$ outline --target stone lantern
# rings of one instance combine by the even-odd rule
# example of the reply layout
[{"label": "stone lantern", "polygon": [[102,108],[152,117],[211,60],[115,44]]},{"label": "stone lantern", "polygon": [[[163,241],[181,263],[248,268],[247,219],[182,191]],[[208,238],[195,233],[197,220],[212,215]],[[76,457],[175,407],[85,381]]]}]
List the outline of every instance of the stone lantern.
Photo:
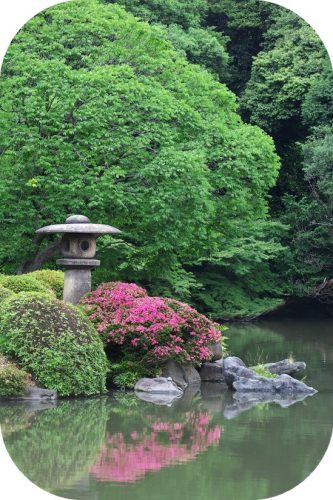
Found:
[{"label": "stone lantern", "polygon": [[57,260],[57,264],[65,267],[65,276],[63,297],[65,302],[75,304],[79,302],[81,297],[86,293],[91,291],[91,270],[100,265],[100,261],[95,259],[97,237],[106,234],[116,234],[122,232],[112,226],[101,224],[94,224],[86,217],[82,215],[72,215],[66,219],[65,224],[59,224],[46,226],[37,230],[36,233],[41,234],[63,233],[61,244],[62,258]]}]

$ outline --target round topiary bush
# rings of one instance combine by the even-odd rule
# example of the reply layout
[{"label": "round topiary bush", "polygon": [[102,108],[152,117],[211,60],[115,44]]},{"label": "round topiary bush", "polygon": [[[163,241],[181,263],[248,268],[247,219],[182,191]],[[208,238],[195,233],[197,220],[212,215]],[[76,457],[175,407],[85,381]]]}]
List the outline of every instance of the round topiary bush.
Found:
[{"label": "round topiary bush", "polygon": [[26,292],[41,292],[48,293],[54,295],[54,293],[51,288],[47,286],[30,274],[24,274],[22,275],[0,275],[0,285],[10,290],[15,293]]},{"label": "round topiary bush", "polygon": [[157,297],[149,297],[144,289],[134,284],[111,282],[102,285],[86,297],[82,301],[90,315],[90,319],[96,324],[98,332],[105,338],[107,343],[115,346],[120,345],[127,356],[140,354],[142,363],[149,365],[160,365],[169,359],[197,364],[210,359],[212,355],[210,344],[221,341],[221,327],[204,316],[188,305],[176,300]]},{"label": "round topiary bush", "polygon": [[64,276],[64,272],[59,270],[52,270],[47,269],[43,270],[38,270],[28,274],[27,276],[35,278],[38,281],[46,288],[52,290],[55,294],[57,298],[61,300],[63,298]]},{"label": "round topiary bush", "polygon": [[0,395],[5,397],[10,396],[18,396],[23,395],[27,386],[27,373],[13,365],[0,366]]},{"label": "round topiary bush", "polygon": [[7,288],[6,288],[0,284],[0,302],[13,295],[15,293],[13,292]]},{"label": "round topiary bush", "polygon": [[74,307],[45,294],[31,293],[20,293],[5,300],[1,308],[1,314],[0,333],[2,349],[6,354],[15,356],[19,361],[22,367],[31,373],[38,382],[47,388],[56,390],[60,396],[77,395],[90,395],[104,392],[108,364],[101,341],[93,326],[83,312]]}]

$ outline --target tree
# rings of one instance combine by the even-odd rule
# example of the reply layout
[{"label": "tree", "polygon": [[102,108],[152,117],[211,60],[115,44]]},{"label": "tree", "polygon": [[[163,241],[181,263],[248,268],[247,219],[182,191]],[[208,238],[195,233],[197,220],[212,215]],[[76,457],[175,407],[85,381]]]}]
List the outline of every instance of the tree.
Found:
[{"label": "tree", "polygon": [[265,33],[262,49],[253,62],[250,79],[247,83],[241,102],[243,110],[250,122],[258,125],[283,142],[296,140],[305,135],[302,124],[301,105],[312,83],[321,73],[323,64],[327,55],[324,47],[320,39],[313,29],[299,17],[292,12],[279,8],[274,21]]},{"label": "tree", "polygon": [[[160,28],[140,22],[117,5],[103,5],[93,1],[82,0],[67,3],[48,9],[31,20],[15,37],[5,57],[1,85],[1,111],[4,124],[1,145],[0,195],[3,202],[0,209],[2,240],[0,256],[1,269],[12,272],[35,251],[31,236],[37,228],[52,222],[62,222],[69,213],[86,213],[94,220],[113,224],[124,232],[122,239],[113,240],[106,238],[99,244],[103,267],[96,281],[115,279],[138,281],[154,292],[189,299],[192,288],[201,287],[200,281],[189,269],[212,259],[215,263],[229,239],[236,248],[250,227],[256,239],[256,220],[264,221],[267,215],[267,190],[274,184],[279,164],[271,139],[256,127],[243,124],[238,114],[234,95],[198,66],[190,64],[173,49]],[[258,246],[257,261],[267,260],[267,251]],[[232,273],[232,258],[226,263]]]},{"label": "tree", "polygon": [[223,34],[228,37],[226,48],[229,56],[228,73],[221,75],[221,81],[227,83],[228,87],[238,95],[241,95],[247,83],[251,76],[252,62],[260,51],[264,35],[273,20],[273,15],[279,7],[268,2],[264,2],[259,0],[208,0],[207,3],[209,7],[206,23],[207,27],[215,27],[215,31]]},{"label": "tree", "polygon": [[103,0],[107,3],[115,3],[123,6],[130,12],[142,20],[148,21],[150,24],[157,25],[164,28],[166,37],[171,41],[174,47],[181,55],[186,57],[190,62],[201,65],[207,69],[223,81],[226,80],[228,61],[228,54],[226,48],[228,38],[206,25],[206,18],[208,11],[208,4],[206,0],[133,0]]}]

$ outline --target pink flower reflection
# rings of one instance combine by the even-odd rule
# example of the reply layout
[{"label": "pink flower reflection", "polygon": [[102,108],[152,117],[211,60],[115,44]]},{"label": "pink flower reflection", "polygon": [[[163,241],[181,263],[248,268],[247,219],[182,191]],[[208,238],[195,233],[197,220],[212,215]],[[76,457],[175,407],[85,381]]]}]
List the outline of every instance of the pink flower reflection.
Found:
[{"label": "pink flower reflection", "polygon": [[[134,482],[143,478],[146,473],[156,471],[168,466],[179,463],[184,463],[195,458],[197,454],[206,451],[210,445],[218,444],[223,429],[220,425],[210,426],[211,417],[206,413],[199,413],[187,412],[185,416],[185,422],[177,422],[173,423],[163,422],[159,419],[152,422],[149,427],[140,432],[133,431],[127,441],[122,432],[111,435],[107,433],[105,442],[102,447],[98,458],[89,471],[98,481]],[[186,442],[184,438],[186,432]]]}]

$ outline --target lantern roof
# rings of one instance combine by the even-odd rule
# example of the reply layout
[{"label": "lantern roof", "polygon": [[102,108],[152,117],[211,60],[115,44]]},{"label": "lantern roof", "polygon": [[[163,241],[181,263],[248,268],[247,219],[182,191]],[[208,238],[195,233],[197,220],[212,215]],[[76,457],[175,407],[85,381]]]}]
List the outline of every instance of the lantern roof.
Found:
[{"label": "lantern roof", "polygon": [[81,215],[71,215],[66,219],[65,223],[61,224],[57,224],[45,226],[37,230],[36,233],[40,234],[63,233],[71,233],[92,234],[97,237],[104,234],[116,234],[122,232],[118,229],[109,225],[101,224],[97,224],[91,223],[89,219],[85,216]]}]

